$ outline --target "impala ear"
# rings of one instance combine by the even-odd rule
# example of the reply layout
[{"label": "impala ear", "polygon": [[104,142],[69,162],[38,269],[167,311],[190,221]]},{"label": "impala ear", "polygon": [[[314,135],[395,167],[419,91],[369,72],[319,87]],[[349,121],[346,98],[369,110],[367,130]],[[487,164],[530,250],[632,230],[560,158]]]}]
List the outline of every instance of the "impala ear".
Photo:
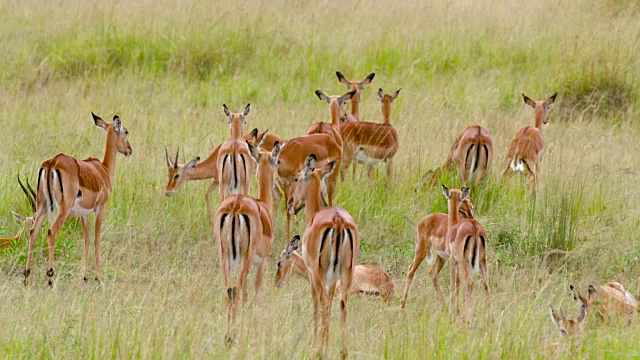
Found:
[{"label": "impala ear", "polygon": [[582,305],[580,308],[579,314],[578,315],[576,319],[581,324],[586,317],[587,313],[586,307]]},{"label": "impala ear", "polygon": [[257,139],[258,134],[258,130],[259,129],[255,128],[250,132],[249,136],[250,135],[254,141]]},{"label": "impala ear", "polygon": [[113,123],[114,131],[119,134],[122,130],[122,124],[120,119],[118,115],[114,115],[113,119]]},{"label": "impala ear", "polygon": [[247,104],[242,114],[242,121],[245,122],[246,122],[246,119],[251,109],[251,103]]},{"label": "impala ear", "polygon": [[460,200],[462,201],[467,198],[469,198],[469,188],[463,187],[462,189],[461,187],[461,191]]},{"label": "impala ear", "polygon": [[336,74],[340,83],[347,86],[350,86],[350,81],[339,71],[337,71]]},{"label": "impala ear", "polygon": [[331,99],[330,98],[327,94],[320,90],[316,90],[315,93],[318,97],[320,100],[325,101],[328,103],[330,103]]},{"label": "impala ear", "polygon": [[[256,146],[259,147],[265,142],[267,134],[269,130],[270,129],[266,129],[262,134],[262,135],[258,141],[257,142]],[[256,139],[257,141],[257,136]]]},{"label": "impala ear", "polygon": [[281,150],[281,146],[279,142],[277,140],[274,144],[274,145],[273,149],[271,153],[270,160],[272,165],[275,166],[278,164],[278,161]]},{"label": "impala ear", "polygon": [[185,168],[194,169],[197,165],[200,159],[200,157],[195,157],[197,158],[192,159],[189,163],[185,165]]},{"label": "impala ear", "polygon": [[250,155],[255,162],[258,163],[260,160],[261,155],[259,150],[258,149],[257,145],[255,146],[251,145],[251,143],[250,142],[245,140],[246,143],[248,147]]},{"label": "impala ear", "polygon": [[13,211],[12,212],[12,213],[15,219],[18,223],[22,223],[25,222],[26,218],[24,216],[20,215]]},{"label": "impala ear", "polygon": [[402,89],[398,89],[391,97],[391,101],[393,102],[398,96],[401,90]]},{"label": "impala ear", "polygon": [[546,100],[544,104],[545,106],[550,105],[554,103],[557,96],[557,92],[550,97]]},{"label": "impala ear", "polygon": [[383,89],[379,88],[377,93],[380,101],[383,101],[384,99],[384,94]]},{"label": "impala ear", "polygon": [[531,99],[523,93],[521,94],[525,103],[530,106],[534,108],[536,107],[536,102]]},{"label": "impala ear", "polygon": [[444,195],[448,200],[450,197],[450,192],[448,188],[443,184],[441,184],[442,190]]},{"label": "impala ear", "polygon": [[330,162],[321,169],[320,176],[322,180],[332,174],[336,166],[337,160],[334,160]]},{"label": "impala ear", "polygon": [[361,89],[365,86],[370,84],[375,76],[375,73],[371,73],[367,75],[364,80],[360,83],[360,87]]},{"label": "impala ear", "polygon": [[293,252],[297,250],[299,246],[300,238],[300,236],[298,235],[294,235],[296,236],[293,236],[289,243],[288,247],[287,252]]},{"label": "impala ear", "polygon": [[562,316],[550,305],[551,313],[552,320],[556,326],[560,325],[558,323],[563,320]]},{"label": "impala ear", "polygon": [[108,129],[109,125],[108,123],[98,116],[92,112],[91,113],[94,120],[95,125],[101,128],[106,131]]},{"label": "impala ear", "polygon": [[344,103],[347,101],[351,100],[354,95],[356,94],[356,90],[352,90],[344,94],[338,98],[338,104],[342,105]]},{"label": "impala ear", "polygon": [[304,178],[308,178],[315,169],[317,158],[315,154],[310,154],[305,161],[304,166]]},{"label": "impala ear", "polygon": [[589,300],[593,300],[597,294],[598,291],[597,290],[593,285],[589,285],[588,292],[588,298]]},{"label": "impala ear", "polygon": [[232,119],[232,115],[230,111],[226,105],[227,104],[223,104],[223,111],[224,113],[230,122]]}]

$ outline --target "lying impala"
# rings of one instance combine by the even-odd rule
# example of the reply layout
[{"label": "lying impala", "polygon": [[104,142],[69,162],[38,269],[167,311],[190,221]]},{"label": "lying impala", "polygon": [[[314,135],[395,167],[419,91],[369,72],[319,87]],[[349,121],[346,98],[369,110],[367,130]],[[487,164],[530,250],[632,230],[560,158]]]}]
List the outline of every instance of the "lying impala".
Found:
[{"label": "lying impala", "polygon": [[[414,276],[420,265],[426,258],[428,264],[433,264],[430,274],[437,295],[443,303],[444,300],[438,277],[440,272],[449,256],[447,252],[447,247],[445,242],[448,230],[448,214],[436,213],[427,216],[418,222],[414,258],[409,268],[404,292],[400,307],[404,309],[406,302],[410,286]],[[473,204],[466,196],[461,202],[458,214],[466,219],[473,219]]]},{"label": "lying impala", "polygon": [[57,235],[69,216],[81,217],[85,245],[84,250],[84,280],[88,281],[88,256],[90,239],[88,214],[95,212],[95,243],[96,279],[100,283],[100,250],[101,228],[104,209],[112,190],[112,183],[116,170],[116,159],[118,151],[128,157],[132,154],[132,148],[129,142],[127,129],[123,126],[119,117],[115,114],[113,121],[109,123],[92,113],[95,125],[106,131],[106,141],[104,157],[102,161],[95,158],[80,160],[63,154],[59,154],[52,158],[43,162],[38,173],[38,180],[34,226],[32,227],[26,266],[24,273],[25,285],[27,285],[31,269],[32,253],[38,234],[47,214],[53,214],[56,207],[57,213],[48,233],[49,264],[47,273],[49,285],[53,285],[54,277],[54,248]]},{"label": "lying impala", "polygon": [[[219,152],[222,145],[220,143],[206,159],[200,162],[200,157],[196,157],[186,164],[178,164],[179,149],[176,153],[175,161],[171,159],[165,147],[166,160],[168,169],[168,181],[165,192],[167,197],[171,196],[185,183],[192,180],[199,180],[212,179],[212,183],[207,189],[205,196],[205,200],[208,210],[208,214],[212,214],[210,201],[211,195],[218,187],[219,181],[217,169],[217,163]],[[272,151],[276,142],[281,144],[285,141],[280,137],[267,131],[259,132],[255,128],[251,133],[244,136],[245,140],[254,142],[260,144],[260,148],[266,151]]]},{"label": "lying impala", "polygon": [[[305,161],[305,167],[297,176],[292,189],[293,195],[288,205],[292,212],[302,207],[306,202],[306,228],[302,241],[302,253],[309,275],[314,307],[314,349],[316,349],[318,326],[318,315],[322,310],[322,325],[321,338],[322,344],[320,354],[324,354],[328,345],[329,335],[329,324],[331,303],[339,280],[341,299],[340,305],[341,313],[340,319],[342,334],[342,354],[345,358],[347,354],[346,333],[347,302],[353,280],[353,272],[356,265],[359,248],[358,229],[351,215],[343,208],[321,206],[321,186],[323,179],[331,175],[336,165],[336,161],[332,161],[323,167],[316,170],[316,157],[313,153]],[[299,237],[294,237],[289,246],[289,250],[298,247]]]},{"label": "lying impala", "polygon": [[224,142],[220,147],[217,162],[217,171],[219,175],[220,184],[219,185],[221,197],[224,198],[232,194],[248,194],[251,179],[252,167],[249,151],[246,140],[242,138],[244,133],[243,128],[250,110],[250,104],[248,104],[242,113],[231,113],[225,104],[223,110],[229,121],[231,138]]},{"label": "lying impala", "polygon": [[341,84],[346,85],[349,91],[355,91],[355,93],[351,100],[351,113],[344,117],[344,121],[352,122],[361,120],[359,109],[361,98],[361,93],[365,86],[369,85],[372,81],[376,73],[371,73],[365,77],[362,81],[351,81],[339,71],[337,71],[336,75],[338,79]]},{"label": "lying impala", "polygon": [[542,127],[549,122],[549,115],[550,109],[556,98],[556,93],[544,101],[535,101],[522,94],[525,103],[535,109],[535,127],[528,126],[520,128],[516,133],[510,145],[504,161],[502,175],[521,172],[529,177],[529,188],[532,189],[536,187],[540,168],[540,163],[544,147],[544,141],[542,135]]},{"label": "lying impala", "polygon": [[[465,184],[476,185],[480,183],[485,177],[490,168],[493,156],[493,141],[488,130],[480,125],[473,125],[464,129],[458,136],[454,142],[449,157],[441,169],[447,169],[452,167],[456,168],[460,177]],[[437,170],[431,183],[439,179],[434,178],[440,175]]]},{"label": "lying impala", "polygon": [[[215,217],[215,230],[219,243],[220,264],[227,294],[226,301],[227,316],[225,336],[227,341],[232,341],[232,332],[235,325],[239,295],[244,304],[247,299],[247,279],[248,273],[253,263],[258,263],[255,285],[255,297],[257,298],[261,286],[262,278],[266,265],[267,257],[272,245],[274,231],[271,213],[272,203],[272,189],[281,146],[277,142],[271,154],[267,153],[260,153],[258,149],[247,142],[252,158],[258,163],[257,168],[259,184],[259,198],[255,199],[251,196],[239,194],[233,194],[226,197],[217,211]],[[230,278],[236,267],[241,269],[234,287]]]},{"label": "lying impala", "polygon": [[609,314],[631,314],[639,312],[638,300],[631,294],[618,282],[610,282],[602,286],[597,286],[589,285],[587,294],[583,296],[572,284],[570,287],[575,300],[585,309],[586,313],[596,310],[601,317],[606,319]]},{"label": "lying impala", "polygon": [[460,219],[458,215],[464,201],[469,198],[469,189],[467,188],[449,190],[446,186],[442,185],[443,192],[448,201],[448,228],[445,242],[446,252],[449,257],[450,271],[450,307],[454,312],[458,312],[458,292],[461,279],[466,286],[465,297],[465,310],[468,311],[470,303],[470,298],[474,285],[472,277],[472,271],[481,274],[485,291],[489,296],[488,274],[486,258],[486,232],[480,223],[473,219]]},{"label": "lying impala", "polygon": [[[0,238],[0,249],[8,248],[9,247],[18,240],[20,239],[25,229],[29,229],[33,226],[34,220],[33,215],[25,217],[16,213],[16,212],[11,211],[16,221],[21,224],[21,228],[15,236],[6,238]],[[32,188],[27,177],[27,187],[24,186],[18,175],[18,182],[21,188],[28,200],[31,207],[32,214],[34,214],[36,210],[35,202],[36,196],[35,192]]]},{"label": "lying impala", "polygon": [[[283,188],[285,201],[288,203],[292,193],[291,188],[295,181],[296,176],[304,167],[305,161],[309,155],[315,154],[318,165],[323,165],[332,161],[338,161],[342,156],[342,149],[328,134],[313,134],[289,139],[282,147],[279,159],[278,172],[279,180]],[[331,177],[327,183],[328,203],[331,207],[333,203],[333,198],[335,193],[336,181],[336,177]],[[290,227],[291,219],[294,214],[287,210],[286,233],[287,238],[290,238]]]},{"label": "lying impala", "polygon": [[[387,302],[392,300],[394,292],[393,280],[382,270],[374,266],[368,265],[357,265],[354,269],[352,286],[351,284],[351,294],[358,293],[362,293],[372,295],[379,295]],[[309,280],[309,274],[302,256],[297,251],[298,247],[296,243],[295,246],[289,247],[283,251],[277,264],[276,279],[276,285],[280,286],[287,281],[292,274],[298,275]],[[340,287],[339,281],[336,286]]]},{"label": "lying impala", "polygon": [[551,305],[551,316],[552,320],[562,335],[569,335],[569,336],[577,334],[581,332],[583,328],[584,320],[587,314],[585,307],[581,305],[580,311],[575,319],[567,319],[563,312],[561,308],[558,313]]},{"label": "lying impala", "polygon": [[[342,124],[341,129],[342,137],[344,142],[343,149],[343,165],[342,170],[347,169],[350,164],[354,160],[363,164],[369,165],[369,172],[371,177],[372,171],[372,165],[382,162],[386,162],[388,179],[390,184],[393,173],[393,159],[399,147],[397,132],[390,123],[391,103],[399,96],[400,89],[393,94],[385,94],[382,89],[378,89],[378,94],[381,104],[383,116],[383,124],[362,121],[354,122],[347,122]],[[355,176],[355,164],[354,162],[353,172]]]}]

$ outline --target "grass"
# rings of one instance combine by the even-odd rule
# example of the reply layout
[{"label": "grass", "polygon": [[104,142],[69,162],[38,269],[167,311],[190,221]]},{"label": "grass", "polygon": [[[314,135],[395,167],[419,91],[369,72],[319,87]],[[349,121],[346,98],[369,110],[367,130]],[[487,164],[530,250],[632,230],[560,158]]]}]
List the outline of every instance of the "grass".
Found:
[{"label": "grass", "polygon": [[[310,357],[312,304],[307,283],[295,278],[283,289],[272,286],[276,257],[285,246],[283,213],[277,216],[272,260],[259,306],[248,305],[240,320],[239,344],[228,350],[223,344],[224,306],[216,243],[206,219],[203,196],[208,182],[188,183],[171,199],[164,198],[166,179],[164,145],[188,158],[207,155],[228,134],[221,104],[237,110],[252,102],[249,127],[267,128],[287,138],[303,134],[311,122],[329,119],[328,108],[313,95],[315,88],[337,95],[347,90],[334,78],[336,69],[356,80],[375,70],[374,84],[365,89],[361,111],[364,120],[382,120],[375,92],[379,86],[388,92],[403,88],[391,114],[401,142],[395,162],[396,174],[391,189],[387,189],[382,168],[373,184],[362,170],[339,185],[337,203],[350,211],[360,228],[362,247],[360,262],[378,265],[394,277],[397,299],[389,306],[366,296],[349,299],[349,353],[356,358],[497,358],[637,357],[640,352],[637,318],[629,324],[589,325],[578,348],[559,336],[549,319],[548,305],[562,306],[566,313],[578,313],[567,287],[619,281],[637,295],[640,236],[637,142],[640,133],[639,54],[637,4],[626,1],[560,3],[548,0],[523,4],[519,1],[403,2],[274,2],[168,2],[141,3],[107,2],[6,2],[0,5],[0,84],[0,141],[5,145],[0,157],[0,235],[12,235],[19,230],[9,211],[26,214],[29,208],[14,179],[19,174],[34,179],[40,162],[60,152],[80,157],[102,156],[104,134],[93,126],[90,110],[106,118],[118,114],[129,131],[134,157],[120,158],[103,229],[102,256],[104,288],[82,284],[82,239],[80,222],[68,221],[56,243],[56,287],[47,288],[45,240],[36,245],[32,288],[23,289],[21,273],[26,259],[26,242],[0,253],[0,353],[6,357],[78,358]],[[454,137],[465,126],[478,123],[490,128],[496,152],[489,179],[471,193],[476,215],[488,232],[491,301],[479,289],[474,293],[472,325],[453,322],[435,297],[424,264],[414,281],[405,312],[397,309],[407,269],[413,257],[414,225],[423,215],[447,210],[440,188],[418,188],[424,173],[444,163]],[[516,177],[504,183],[498,176],[507,146],[518,127],[533,124],[533,111],[522,103],[520,92],[541,100],[557,90],[559,94],[544,135],[546,141],[539,193],[534,197],[525,190],[526,182]],[[339,325],[333,314],[330,358],[338,355]],[[455,175],[445,175],[450,188],[461,186]],[[446,266],[441,279],[448,294],[448,270]],[[301,220],[294,228],[297,233],[305,230]]]}]

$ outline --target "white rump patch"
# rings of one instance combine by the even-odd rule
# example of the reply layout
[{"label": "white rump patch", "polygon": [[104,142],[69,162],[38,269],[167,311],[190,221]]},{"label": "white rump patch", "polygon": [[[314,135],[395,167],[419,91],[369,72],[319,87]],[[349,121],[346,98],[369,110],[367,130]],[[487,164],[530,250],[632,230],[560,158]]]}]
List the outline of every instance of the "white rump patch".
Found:
[{"label": "white rump patch", "polygon": [[525,172],[526,165],[525,164],[523,160],[521,159],[514,158],[511,163],[510,166],[511,170],[515,172]]},{"label": "white rump patch", "polygon": [[355,155],[355,159],[356,159],[358,163],[368,165],[375,165],[380,163],[384,160],[370,157],[365,154],[363,149],[359,149],[356,153]]}]

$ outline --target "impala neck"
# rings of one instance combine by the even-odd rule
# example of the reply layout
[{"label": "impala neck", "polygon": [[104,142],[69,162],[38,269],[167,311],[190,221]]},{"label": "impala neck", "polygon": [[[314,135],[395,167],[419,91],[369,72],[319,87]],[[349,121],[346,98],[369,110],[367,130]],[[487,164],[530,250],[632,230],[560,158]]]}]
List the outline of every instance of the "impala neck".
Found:
[{"label": "impala neck", "polygon": [[115,175],[116,165],[117,152],[116,141],[117,141],[115,131],[110,127],[107,131],[104,157],[102,163],[106,169],[112,181]]},{"label": "impala neck", "polygon": [[259,195],[259,200],[266,204],[268,209],[272,209],[272,205],[273,171],[268,159],[260,161],[258,168]]},{"label": "impala neck", "polygon": [[391,106],[391,102],[389,101],[384,101],[382,104],[383,123],[385,124],[389,124],[390,122]]},{"label": "impala neck", "polygon": [[[448,223],[449,227],[459,222],[458,206],[458,200],[454,198],[455,199],[450,199],[448,202]],[[452,195],[455,196],[459,196],[457,195]]]},{"label": "impala neck", "polygon": [[310,182],[307,189],[306,214],[306,221],[307,227],[310,226],[316,213],[322,208],[321,187],[321,182],[320,178],[318,174],[311,174],[312,178],[309,180]]},{"label": "impala neck", "polygon": [[293,258],[292,272],[303,277],[308,278],[308,271],[304,262],[304,260],[301,255],[294,251],[291,255]]},{"label": "impala neck", "polygon": [[351,115],[360,120],[359,104],[360,100],[360,91],[357,91],[355,95],[352,97],[351,102]]},{"label": "impala neck", "polygon": [[540,130],[542,130],[543,121],[543,117],[544,115],[541,107],[539,105],[535,110],[535,127],[539,129]]},{"label": "impala neck", "polygon": [[192,169],[187,172],[189,179],[194,180],[198,180],[214,178],[217,164],[217,154],[212,154],[204,160],[200,162]]},{"label": "impala neck", "polygon": [[239,138],[243,136],[244,135],[243,130],[243,125],[241,119],[238,117],[234,117],[234,118],[231,123],[230,128],[231,137],[234,138]]},{"label": "impala neck", "polygon": [[340,105],[336,102],[338,101],[332,101],[330,104],[331,123],[334,125],[339,126],[340,110]]}]

